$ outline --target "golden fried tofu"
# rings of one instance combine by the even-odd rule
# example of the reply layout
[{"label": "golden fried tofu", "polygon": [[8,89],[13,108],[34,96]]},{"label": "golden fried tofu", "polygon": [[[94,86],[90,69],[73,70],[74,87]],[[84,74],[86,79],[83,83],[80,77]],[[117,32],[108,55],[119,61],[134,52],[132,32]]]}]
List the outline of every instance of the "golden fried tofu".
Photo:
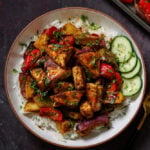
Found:
[{"label": "golden fried tofu", "polygon": [[77,56],[77,58],[83,67],[88,70],[88,72],[92,73],[91,74],[91,78],[95,78],[94,79],[99,77],[100,75],[100,64],[99,55],[95,52],[85,52],[87,53],[83,53]]},{"label": "golden fried tofu", "polygon": [[27,102],[24,108],[24,112],[35,112],[40,111],[40,107],[34,102],[32,101],[28,101],[30,102]]},{"label": "golden fried tofu", "polygon": [[72,83],[68,82],[60,82],[62,81],[58,82],[54,88],[53,89],[53,90],[55,94],[66,91],[71,90],[73,90],[74,87]]},{"label": "golden fried tofu", "polygon": [[101,95],[100,96],[101,92],[100,94],[101,90],[100,92],[100,87],[97,85],[93,83],[87,83],[86,86],[86,94],[87,98],[91,103],[92,109],[95,113],[96,112],[100,110],[102,105],[99,99]]},{"label": "golden fried tofu", "polygon": [[67,120],[65,120],[61,122],[56,122],[56,126],[58,130],[61,134],[65,134],[67,132],[71,131],[71,130],[73,127],[71,121]]},{"label": "golden fried tofu", "polygon": [[81,118],[81,114],[79,112],[67,111],[66,110],[66,115],[70,118],[76,120],[82,119]]},{"label": "golden fried tofu", "polygon": [[53,60],[55,62],[62,67],[65,68],[67,63],[70,59],[70,58],[72,55],[73,51],[73,47],[71,45],[70,47],[62,45],[57,44],[53,45],[55,44],[51,45],[49,45],[47,49],[46,47],[46,52]]},{"label": "golden fried tofu", "polygon": [[34,42],[34,46],[38,49],[41,50],[45,49],[48,45],[48,38],[49,40],[48,34],[47,36],[44,32],[43,34],[41,34],[39,38]]},{"label": "golden fried tofu", "polygon": [[59,93],[55,95],[49,97],[54,101],[54,104],[55,102],[54,107],[62,106],[66,106],[72,108],[77,107],[79,102],[80,102],[80,100],[82,97],[84,92],[82,91],[72,90],[74,91],[67,91]]},{"label": "golden fried tofu", "polygon": [[46,81],[47,79],[49,81],[48,85],[52,87],[54,87],[58,81],[66,79],[70,76],[71,76],[71,70],[70,69],[66,69],[66,70],[59,67],[52,67],[51,66],[47,67]]},{"label": "golden fried tofu", "polygon": [[72,69],[72,73],[74,81],[75,88],[78,90],[80,90],[84,88],[85,86],[85,74],[83,69],[81,68],[83,67],[78,66],[74,66]]},{"label": "golden fried tofu", "polygon": [[71,23],[69,22],[65,24],[62,28],[61,32],[65,35],[73,35],[75,37],[80,37],[82,34],[81,30],[75,27],[76,26]]},{"label": "golden fried tofu", "polygon": [[33,97],[33,101],[40,107],[52,107],[53,103],[50,99],[44,99],[39,95],[41,94],[37,94],[37,95]]},{"label": "golden fried tofu", "polygon": [[88,101],[85,101],[85,102],[81,104],[80,108],[80,112],[82,116],[86,117],[88,119],[92,118],[94,114],[91,106]]},{"label": "golden fried tofu", "polygon": [[103,86],[99,85],[97,85],[97,99],[100,100],[101,100],[104,92],[104,90]]},{"label": "golden fried tofu", "polygon": [[25,85],[25,98],[27,99],[31,99],[34,95],[34,90],[31,86],[31,82],[32,80],[31,76],[27,76],[27,79]]},{"label": "golden fried tofu", "polygon": [[44,80],[45,76],[45,73],[42,68],[36,68],[31,70],[31,74],[34,79],[41,90],[44,90],[45,86]]}]

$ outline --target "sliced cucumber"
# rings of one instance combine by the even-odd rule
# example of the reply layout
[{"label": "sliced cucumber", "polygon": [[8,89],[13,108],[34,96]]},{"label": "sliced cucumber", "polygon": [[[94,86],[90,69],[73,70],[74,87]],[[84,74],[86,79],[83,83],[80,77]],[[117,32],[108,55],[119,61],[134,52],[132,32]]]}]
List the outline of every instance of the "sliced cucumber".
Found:
[{"label": "sliced cucumber", "polygon": [[133,53],[131,58],[126,62],[124,63],[120,63],[119,66],[119,70],[123,73],[129,72],[133,70],[135,67],[137,63],[137,57],[135,53]]},{"label": "sliced cucumber", "polygon": [[132,78],[138,74],[140,72],[141,68],[141,63],[139,59],[137,61],[137,65],[136,66],[131,72],[127,73],[123,73],[120,75],[124,78],[128,79]]},{"label": "sliced cucumber", "polygon": [[111,51],[116,55],[116,59],[117,58],[119,62],[124,62],[128,61],[131,57],[133,55],[131,55],[133,50],[132,45],[130,41],[127,37],[123,36],[116,36],[113,40],[111,46]]},{"label": "sliced cucumber", "polygon": [[126,96],[132,96],[138,93],[140,90],[142,86],[142,81],[140,77],[141,76],[136,75],[138,76],[136,76],[130,79],[123,79],[122,90],[123,95]]}]

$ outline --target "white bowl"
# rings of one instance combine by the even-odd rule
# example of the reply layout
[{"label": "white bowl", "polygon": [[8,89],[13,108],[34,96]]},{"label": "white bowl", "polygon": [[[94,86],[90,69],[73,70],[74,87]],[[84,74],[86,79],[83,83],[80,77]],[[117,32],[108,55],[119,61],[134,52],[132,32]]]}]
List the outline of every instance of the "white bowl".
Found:
[{"label": "white bowl", "polygon": [[[47,142],[54,144],[58,146],[74,148],[84,148],[94,146],[105,142],[113,138],[119,134],[129,125],[136,115],[141,105],[144,96],[146,85],[146,72],[143,58],[141,53],[135,41],[127,30],[120,24],[115,20],[109,16],[105,14],[98,11],[86,8],[74,7],[64,8],[48,12],[37,18],[27,25],[21,32],[17,37],[10,49],[7,59],[5,69],[5,87],[8,99],[12,109],[17,117],[24,126],[35,135],[41,139]],[[84,138],[80,138],[76,140],[68,140],[64,142],[56,138],[56,134],[59,134],[52,131],[46,132],[40,129],[27,117],[21,113],[20,109],[20,105],[19,103],[21,94],[18,88],[16,88],[18,83],[16,81],[19,77],[12,72],[12,68],[19,68],[23,61],[21,50],[19,44],[20,41],[26,42],[36,33],[37,29],[42,29],[48,24],[57,19],[63,20],[72,17],[76,17],[82,15],[88,16],[90,22],[94,22],[103,26],[107,33],[114,35],[118,34],[122,34],[128,37],[132,42],[135,51],[140,59],[142,63],[142,70],[141,74],[143,85],[140,94],[134,98],[133,102],[129,106],[126,115],[113,121],[112,124],[113,127],[106,131],[94,136],[89,136]]]}]

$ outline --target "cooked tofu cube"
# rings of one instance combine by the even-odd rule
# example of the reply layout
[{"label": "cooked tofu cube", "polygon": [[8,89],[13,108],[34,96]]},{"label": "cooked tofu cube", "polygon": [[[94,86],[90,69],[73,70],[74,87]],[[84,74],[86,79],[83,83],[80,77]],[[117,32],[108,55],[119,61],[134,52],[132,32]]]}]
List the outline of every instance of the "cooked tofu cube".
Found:
[{"label": "cooked tofu cube", "polygon": [[24,108],[24,112],[35,112],[40,111],[40,107],[34,102],[31,101],[27,102]]},{"label": "cooked tofu cube", "polygon": [[59,45],[56,45],[52,44],[54,45],[49,45],[47,49],[46,47],[46,52],[54,61],[55,62],[62,67],[65,68],[67,63],[70,59],[70,58],[72,55],[73,51],[73,47],[71,46],[69,47],[61,45],[57,46]]},{"label": "cooked tofu cube", "polygon": [[49,37],[44,33],[42,34],[41,34],[39,38],[35,41],[34,45],[37,49],[41,50],[45,49],[48,45],[48,41]]},{"label": "cooked tofu cube", "polygon": [[33,97],[33,101],[40,107],[52,107],[53,105],[53,103],[50,99],[50,98],[45,99],[40,96],[40,94],[37,94],[37,95]]},{"label": "cooked tofu cube", "polygon": [[54,107],[62,106],[66,106],[72,108],[73,108],[77,107],[79,102],[80,102],[80,100],[82,97],[84,92],[82,91],[72,90],[74,91],[70,91],[62,92],[58,94],[51,96],[49,97],[55,102]]},{"label": "cooked tofu cube", "polygon": [[25,84],[25,98],[27,99],[31,99],[34,95],[34,90],[31,86],[31,82],[32,80],[31,76],[28,76]]},{"label": "cooked tofu cube", "polygon": [[104,90],[103,86],[99,85],[97,85],[97,93],[98,91],[97,96],[98,100],[101,100],[104,92]]},{"label": "cooked tofu cube", "polygon": [[81,118],[81,116],[79,112],[67,111],[66,110],[66,115],[70,118],[76,120],[82,119]]},{"label": "cooked tofu cube", "polygon": [[81,30],[75,27],[72,23],[69,22],[63,26],[61,32],[65,35],[73,35],[75,37],[80,37],[82,34]]},{"label": "cooked tofu cube", "polygon": [[92,109],[95,113],[96,112],[100,110],[102,105],[100,101],[99,96],[101,96],[100,93],[101,95],[100,87],[97,85],[93,83],[87,83],[86,86],[86,94],[87,98],[91,103]]},{"label": "cooked tofu cube", "polygon": [[88,101],[85,101],[85,102],[81,104],[80,108],[80,112],[82,116],[86,117],[88,119],[92,118],[94,114],[91,106]]},{"label": "cooked tofu cube", "polygon": [[45,78],[45,73],[42,68],[36,68],[31,70],[31,74],[34,79],[41,90],[44,90],[45,86],[44,80]]},{"label": "cooked tofu cube", "polygon": [[48,81],[48,85],[51,87],[55,87],[57,82],[61,80],[67,79],[67,78],[71,76],[71,70],[70,69],[66,69],[66,70],[59,67],[55,68],[57,67],[49,67],[51,66],[47,67],[46,81]]},{"label": "cooked tofu cube", "polygon": [[96,52],[85,52],[87,53],[83,53],[77,56],[77,58],[83,67],[91,74],[91,78],[95,78],[94,79],[99,77],[100,75],[100,65],[99,54],[98,56]]},{"label": "cooked tofu cube", "polygon": [[68,82],[60,82],[62,81],[59,82],[55,85],[57,86],[53,88],[53,90],[55,94],[66,91],[71,90],[73,90],[74,87],[72,83]]},{"label": "cooked tofu cube", "polygon": [[71,131],[71,130],[73,127],[71,122],[67,120],[65,120],[61,122],[57,122],[56,125],[56,126],[58,130],[61,134],[64,134],[70,131]]},{"label": "cooked tofu cube", "polygon": [[74,80],[74,84],[76,89],[79,90],[83,89],[85,86],[85,74],[83,69],[81,68],[83,67],[78,66],[74,66],[72,69],[73,78]]}]

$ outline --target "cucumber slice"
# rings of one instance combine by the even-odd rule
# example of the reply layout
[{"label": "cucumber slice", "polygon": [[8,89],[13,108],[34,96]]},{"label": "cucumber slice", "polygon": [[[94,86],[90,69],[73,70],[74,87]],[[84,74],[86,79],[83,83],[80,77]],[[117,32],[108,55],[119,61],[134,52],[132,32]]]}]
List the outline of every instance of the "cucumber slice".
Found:
[{"label": "cucumber slice", "polygon": [[115,54],[118,61],[120,62],[124,62],[128,61],[131,57],[133,55],[131,55],[133,50],[132,45],[130,41],[127,37],[123,36],[116,36],[113,40],[111,46],[111,51]]},{"label": "cucumber slice", "polygon": [[141,68],[141,63],[139,59],[137,61],[137,65],[136,66],[131,72],[127,73],[123,73],[120,75],[124,78],[128,79],[132,78],[138,74],[140,72]]},{"label": "cucumber slice", "polygon": [[135,53],[133,53],[131,58],[126,62],[124,63],[120,63],[119,66],[119,70],[123,73],[129,72],[133,70],[135,67],[137,63],[137,55],[136,57]]},{"label": "cucumber slice", "polygon": [[122,90],[123,95],[126,96],[132,96],[138,93],[141,89],[142,85],[142,81],[140,77],[141,76],[136,75],[138,76],[133,77],[135,78],[127,79],[123,79]]}]

